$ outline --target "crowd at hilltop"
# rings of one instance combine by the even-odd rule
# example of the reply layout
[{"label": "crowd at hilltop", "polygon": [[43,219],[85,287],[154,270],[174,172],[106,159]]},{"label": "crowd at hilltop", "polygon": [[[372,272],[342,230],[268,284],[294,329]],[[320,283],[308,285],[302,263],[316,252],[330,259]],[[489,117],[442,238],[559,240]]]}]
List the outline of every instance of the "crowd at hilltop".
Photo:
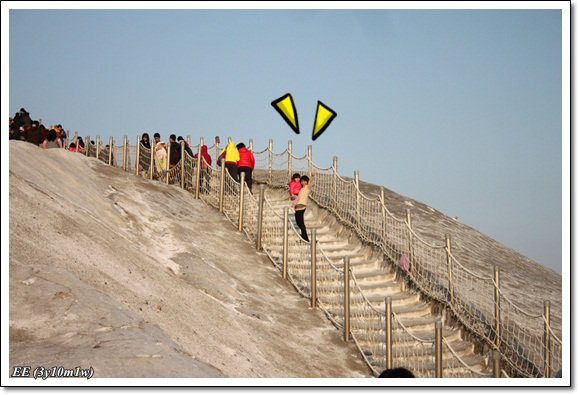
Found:
[{"label": "crowd at hilltop", "polygon": [[[48,129],[38,120],[33,120],[28,112],[22,107],[9,121],[9,140],[16,140],[25,141],[45,149],[52,148],[64,148],[67,138],[67,134],[60,123],[53,125]],[[81,138],[78,138],[78,144],[72,142],[68,148],[71,151],[83,152],[84,148],[84,143]]]}]

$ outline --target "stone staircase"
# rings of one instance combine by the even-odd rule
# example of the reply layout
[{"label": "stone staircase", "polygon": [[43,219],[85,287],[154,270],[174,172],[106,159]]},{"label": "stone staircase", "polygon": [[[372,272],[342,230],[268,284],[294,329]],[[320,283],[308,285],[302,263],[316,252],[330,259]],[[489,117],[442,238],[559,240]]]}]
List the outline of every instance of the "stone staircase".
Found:
[{"label": "stone staircase", "polygon": [[[469,341],[461,328],[453,324],[451,318],[435,304],[427,302],[410,286],[404,273],[385,261],[384,256],[370,246],[364,244],[347,228],[338,222],[334,216],[326,210],[319,207],[311,199],[304,217],[311,240],[312,229],[316,229],[318,246],[337,268],[343,268],[345,255],[350,258],[350,267],[358,285],[367,299],[377,311],[385,312],[385,296],[392,297],[392,310],[408,332],[396,324],[393,333],[393,367],[403,366],[413,367],[417,376],[434,376],[435,367],[434,356],[434,345],[429,355],[412,352],[417,343],[408,333],[420,339],[435,343],[435,321],[441,319],[443,337],[455,353],[468,367],[463,366],[447,347],[443,347],[443,377],[473,377],[488,376],[491,368],[487,358],[475,352],[475,344]],[[370,331],[376,331],[376,335],[368,338],[384,339],[384,332],[376,314],[371,314],[361,310],[358,303],[351,306],[351,320],[364,320],[363,327]],[[363,340],[357,343],[377,372],[384,368],[384,347],[378,344],[370,344]],[[289,204],[287,192],[279,189],[266,189],[265,197],[278,214],[283,215],[283,211]],[[271,257],[281,265],[283,245],[283,240],[276,240],[268,246]],[[343,305],[338,302],[325,306],[335,322],[343,322]],[[340,283],[322,285],[326,288],[334,287],[338,293],[344,286]],[[264,217],[264,222],[279,221],[279,217]],[[290,215],[291,221],[295,223],[294,216]]]}]

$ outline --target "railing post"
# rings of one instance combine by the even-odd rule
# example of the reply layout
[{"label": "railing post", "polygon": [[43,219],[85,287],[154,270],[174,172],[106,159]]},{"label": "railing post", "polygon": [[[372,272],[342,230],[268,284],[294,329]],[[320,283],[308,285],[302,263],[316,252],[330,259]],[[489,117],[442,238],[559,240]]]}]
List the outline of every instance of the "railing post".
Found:
[{"label": "railing post", "polygon": [[100,136],[97,135],[96,142],[96,156],[97,160],[99,159],[100,143]]},{"label": "railing post", "polygon": [[188,143],[190,146],[190,135],[187,135],[186,138],[187,145]]},{"label": "railing post", "polygon": [[[308,171],[308,177],[312,178],[311,177],[313,166],[312,161],[313,163],[312,156],[312,145],[308,145],[307,150]],[[291,175],[290,176],[291,178]]]},{"label": "railing post", "polygon": [[494,281],[495,285],[494,296],[494,304],[495,332],[496,336],[495,341],[495,345],[497,349],[500,347],[501,339],[500,340],[501,334],[501,328],[500,305],[500,272],[499,268],[495,264],[494,269]]},{"label": "railing post", "polygon": [[442,378],[442,324],[440,320],[436,320],[435,323],[435,378]]},{"label": "railing post", "polygon": [[196,170],[194,175],[195,179],[195,194],[194,192],[195,199],[199,199],[200,197],[200,191],[201,187],[200,183],[201,181],[200,177],[201,173],[201,165],[202,157],[201,153],[203,144],[203,138],[200,138],[200,141],[198,147],[196,163]]},{"label": "railing post", "polygon": [[284,225],[283,240],[282,271],[282,275],[283,279],[287,279],[287,271],[288,249],[288,229],[289,219],[288,217],[289,213],[289,209],[286,207],[284,210]]},{"label": "railing post", "polygon": [[238,226],[238,230],[240,233],[243,229],[244,211],[244,200],[245,178],[245,172],[241,173],[239,188],[240,188],[239,195],[239,207]]},{"label": "railing post", "polygon": [[344,260],[344,313],[344,341],[349,341],[350,337],[350,286],[349,282],[350,278],[350,257],[345,255]]},{"label": "railing post", "polygon": [[123,171],[126,171],[127,169],[127,162],[128,144],[128,139],[127,135],[124,135],[123,142],[123,166],[122,164]]},{"label": "railing post", "polygon": [[360,200],[359,179],[359,170],[356,170],[354,176],[354,180],[356,192],[356,229],[361,232],[361,215]]},{"label": "railing post", "polygon": [[492,353],[493,378],[500,378],[501,376],[501,365],[500,363],[501,359],[501,355],[499,351],[497,350],[493,350]]},{"label": "railing post", "polygon": [[225,163],[222,163],[221,170],[220,188],[219,203],[219,213],[223,213],[224,200],[225,180],[225,175],[226,177],[225,170]]},{"label": "railing post", "polygon": [[[79,152],[79,148],[78,141],[79,141],[78,136],[78,132],[75,132],[74,140],[75,148],[75,149],[77,153]],[[67,148],[69,147],[64,147]]]},{"label": "railing post", "polygon": [[248,144],[249,147],[248,148],[249,151],[253,152],[254,145],[253,140],[253,139],[249,139]]},{"label": "railing post", "polygon": [[550,301],[544,301],[544,377],[548,378],[552,377],[551,371],[552,369],[552,354],[551,345],[550,312]]},{"label": "railing post", "polygon": [[452,306],[454,302],[454,298],[453,275],[453,268],[451,252],[451,236],[448,234],[445,235],[446,243],[447,265],[448,279],[449,301],[450,305]]},{"label": "railing post", "polygon": [[268,147],[268,185],[272,186],[272,176],[273,156],[273,140],[269,138]]},{"label": "railing post", "polygon": [[169,184],[169,180],[171,155],[171,146],[172,144],[170,140],[169,139],[167,145],[166,143],[167,155],[166,167],[165,182],[167,184]]},{"label": "railing post", "polygon": [[136,147],[136,152],[135,175],[138,176],[139,176],[139,172],[140,156],[140,136],[137,136]]},{"label": "railing post", "polygon": [[151,147],[150,154],[150,161],[149,176],[150,180],[153,180],[154,170],[155,165],[154,160],[155,159],[154,156],[156,148],[156,144],[150,143]]},{"label": "railing post", "polygon": [[411,217],[410,210],[408,209],[407,208],[406,219],[408,230],[408,244],[409,254],[410,272],[413,277],[416,278],[416,272],[417,270],[414,258],[413,249],[413,237]]},{"label": "railing post", "polygon": [[185,187],[185,141],[181,140],[181,144],[180,146],[181,150],[181,154],[180,165],[181,163],[180,170],[181,171],[180,184],[181,188],[184,189]]},{"label": "railing post", "polygon": [[264,205],[264,199],[265,185],[260,183],[259,187],[259,191],[258,214],[257,228],[256,245],[256,250],[261,252],[262,248],[262,237],[263,227]]},{"label": "railing post", "polygon": [[292,140],[289,140],[288,143],[287,154],[288,152],[288,174],[287,178],[288,180],[291,179],[292,173]]},{"label": "railing post", "polygon": [[336,213],[338,206],[338,201],[337,203],[338,193],[337,189],[338,183],[338,160],[337,156],[334,156],[333,159],[332,170],[333,168],[333,195],[332,204],[332,208]]},{"label": "railing post", "polygon": [[114,141],[112,136],[110,136],[109,139],[109,150],[108,161],[108,165],[110,166],[112,165],[113,151],[114,145]]},{"label": "railing post", "polygon": [[315,228],[311,230],[311,308],[316,308],[317,294],[317,239],[316,230]]},{"label": "railing post", "polygon": [[392,297],[388,295],[385,299],[385,369],[392,369],[392,363],[393,359],[392,352]]},{"label": "railing post", "polygon": [[384,189],[381,185],[380,190],[381,214],[382,214],[382,226],[381,243],[385,251],[388,249],[386,249],[387,239],[387,223],[385,199]]},{"label": "railing post", "polygon": [[86,136],[84,142],[85,145],[84,150],[84,155],[86,156],[90,156],[89,152],[90,142],[90,136]]}]

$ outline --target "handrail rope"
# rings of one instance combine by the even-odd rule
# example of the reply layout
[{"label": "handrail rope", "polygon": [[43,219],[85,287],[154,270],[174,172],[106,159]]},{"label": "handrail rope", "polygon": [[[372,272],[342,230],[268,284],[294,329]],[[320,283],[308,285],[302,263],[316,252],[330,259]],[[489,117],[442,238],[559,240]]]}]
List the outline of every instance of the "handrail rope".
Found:
[{"label": "handrail rope", "polygon": [[446,248],[446,244],[438,246],[430,243],[422,238],[417,232],[406,224],[407,227],[410,231],[414,237],[414,239],[419,241],[423,243],[425,245],[433,249],[444,249]]},{"label": "handrail rope", "polygon": [[530,318],[539,318],[543,317],[543,314],[534,315],[525,311],[521,308],[514,304],[507,295],[505,295],[493,278],[492,282],[496,289],[497,287],[500,294],[514,309]]},{"label": "handrail rope", "polygon": [[489,377],[492,375],[490,374],[485,374],[481,372],[477,371],[476,371],[469,366],[455,351],[444,336],[443,335],[442,340],[447,347],[454,356],[463,366],[465,368],[471,372],[472,373],[481,377]]},{"label": "handrail rope", "polygon": [[418,342],[425,344],[434,344],[434,340],[428,340],[422,339],[414,335],[402,322],[398,317],[397,313],[392,312],[393,317],[399,325],[403,328],[405,332]]},{"label": "handrail rope", "polygon": [[355,286],[359,292],[365,302],[370,308],[372,310],[380,317],[385,316],[385,312],[381,312],[376,309],[364,294],[358,283],[354,273],[355,272],[351,271],[351,277],[350,277],[353,281]]},{"label": "handrail rope", "polygon": [[364,359],[367,365],[377,377],[381,372],[377,370],[368,358],[368,357],[359,343],[357,338],[354,333],[351,333],[351,336],[354,341],[357,348]]},{"label": "handrail rope", "polygon": [[475,278],[483,281],[487,281],[494,282],[494,281],[493,277],[484,277],[477,274],[465,267],[456,259],[452,253],[453,252],[449,252],[449,254],[453,262],[453,264],[456,263],[463,270]]},{"label": "handrail rope", "polygon": [[306,153],[304,156],[300,157],[295,156],[292,154],[294,153],[290,154],[291,158],[297,160],[302,160],[307,159],[308,155]]}]

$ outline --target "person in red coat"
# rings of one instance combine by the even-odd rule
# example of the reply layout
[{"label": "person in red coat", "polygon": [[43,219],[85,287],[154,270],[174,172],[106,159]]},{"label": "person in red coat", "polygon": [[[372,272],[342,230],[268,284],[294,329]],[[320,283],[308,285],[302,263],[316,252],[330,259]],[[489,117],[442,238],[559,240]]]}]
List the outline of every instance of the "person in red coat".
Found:
[{"label": "person in red coat", "polygon": [[245,181],[251,193],[252,190],[252,174],[255,164],[255,159],[253,153],[247,149],[243,143],[240,143],[236,146],[239,152],[239,161],[237,162],[237,166],[238,174],[245,173]]},{"label": "person in red coat", "polygon": [[[202,145],[201,148],[200,176],[200,193],[209,193],[210,183],[210,173],[208,169],[211,167],[212,161],[211,157],[208,152],[208,149],[206,145]],[[196,153],[193,157],[196,162],[198,156]]]}]

